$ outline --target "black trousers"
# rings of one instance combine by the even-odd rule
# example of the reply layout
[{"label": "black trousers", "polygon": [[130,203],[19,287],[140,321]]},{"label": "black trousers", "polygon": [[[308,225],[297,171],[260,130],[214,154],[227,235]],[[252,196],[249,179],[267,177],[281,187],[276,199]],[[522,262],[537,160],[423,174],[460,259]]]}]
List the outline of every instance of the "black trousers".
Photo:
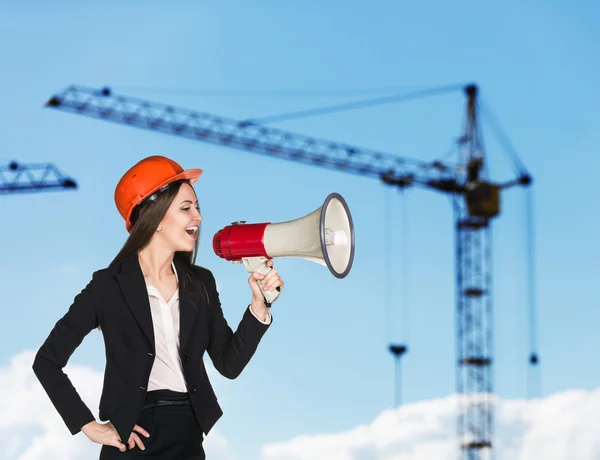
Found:
[{"label": "black trousers", "polygon": [[[150,434],[149,439],[138,433],[146,449],[142,451],[137,445],[131,450],[127,447],[126,452],[120,452],[116,447],[103,445],[101,449],[99,460],[106,460],[121,459],[125,460],[136,459],[187,460],[205,460],[205,453],[203,447],[203,433],[195,418],[191,405],[183,405],[179,404],[161,406],[157,401],[179,401],[188,399],[188,394],[166,390],[155,390],[147,393],[144,408],[140,414],[137,424]],[[122,440],[126,445],[128,440]]]}]

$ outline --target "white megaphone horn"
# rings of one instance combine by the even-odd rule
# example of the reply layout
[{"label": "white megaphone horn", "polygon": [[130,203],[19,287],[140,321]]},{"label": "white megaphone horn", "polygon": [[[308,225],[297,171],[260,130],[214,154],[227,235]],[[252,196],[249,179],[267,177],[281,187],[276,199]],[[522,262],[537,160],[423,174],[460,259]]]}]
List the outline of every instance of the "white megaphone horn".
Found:
[{"label": "white megaphone horn", "polygon": [[[354,257],[354,228],[352,219],[347,203],[339,193],[331,193],[325,200],[322,206],[306,216],[290,221],[278,223],[264,223],[248,224],[244,221],[237,221],[217,232],[213,238],[213,249],[218,256],[235,263],[243,263],[249,273],[257,271],[265,275],[271,270],[266,264],[267,260],[277,257],[295,257],[310,260],[328,267],[333,276],[341,279],[347,276],[351,269]],[[269,307],[279,295],[279,291],[265,291],[260,280],[259,285]]]}]

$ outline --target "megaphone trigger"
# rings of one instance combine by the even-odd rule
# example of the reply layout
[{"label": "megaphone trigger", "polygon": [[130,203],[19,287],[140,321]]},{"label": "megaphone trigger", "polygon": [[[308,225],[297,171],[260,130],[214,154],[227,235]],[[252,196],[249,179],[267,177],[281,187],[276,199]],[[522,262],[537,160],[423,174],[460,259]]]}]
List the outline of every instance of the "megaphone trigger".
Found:
[{"label": "megaphone trigger", "polygon": [[[267,264],[268,258],[264,257],[250,257],[241,259],[248,273],[260,272],[262,275],[266,275],[272,270]],[[257,283],[265,299],[265,303],[267,307],[270,307],[278,297],[280,293],[280,289],[278,286],[275,291],[266,291],[261,280],[258,280]]]}]

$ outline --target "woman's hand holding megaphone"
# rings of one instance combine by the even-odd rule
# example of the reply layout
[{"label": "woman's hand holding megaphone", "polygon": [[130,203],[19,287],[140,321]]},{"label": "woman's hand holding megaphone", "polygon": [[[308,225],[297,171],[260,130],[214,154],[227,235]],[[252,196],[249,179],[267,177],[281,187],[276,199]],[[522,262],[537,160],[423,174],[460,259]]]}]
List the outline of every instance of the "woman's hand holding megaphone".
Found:
[{"label": "woman's hand holding megaphone", "polygon": [[265,299],[270,297],[268,293],[272,293],[276,291],[280,293],[284,285],[283,281],[274,267],[273,260],[269,259],[264,263],[268,268],[268,272],[263,275],[264,270],[258,271],[253,271],[248,279],[248,282],[252,291],[252,310],[257,314],[259,314],[265,317],[268,311],[268,307],[265,302]]}]

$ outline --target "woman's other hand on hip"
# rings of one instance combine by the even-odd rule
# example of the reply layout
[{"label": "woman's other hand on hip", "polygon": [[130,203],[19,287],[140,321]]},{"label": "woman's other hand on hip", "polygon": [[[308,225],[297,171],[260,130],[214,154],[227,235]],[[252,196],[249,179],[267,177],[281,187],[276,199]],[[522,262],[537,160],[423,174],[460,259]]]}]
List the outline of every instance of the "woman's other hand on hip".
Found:
[{"label": "woman's other hand on hip", "polygon": [[[82,432],[92,441],[104,445],[113,446],[118,448],[122,452],[126,451],[126,446],[121,440],[116,430],[111,422],[107,422],[106,424],[101,424],[96,421],[92,421],[82,427]],[[136,444],[140,449],[144,450],[146,448],[138,435],[138,433],[147,438],[149,437],[149,433],[143,428],[136,424],[133,431],[130,436],[127,443],[130,449],[134,448]]]}]

